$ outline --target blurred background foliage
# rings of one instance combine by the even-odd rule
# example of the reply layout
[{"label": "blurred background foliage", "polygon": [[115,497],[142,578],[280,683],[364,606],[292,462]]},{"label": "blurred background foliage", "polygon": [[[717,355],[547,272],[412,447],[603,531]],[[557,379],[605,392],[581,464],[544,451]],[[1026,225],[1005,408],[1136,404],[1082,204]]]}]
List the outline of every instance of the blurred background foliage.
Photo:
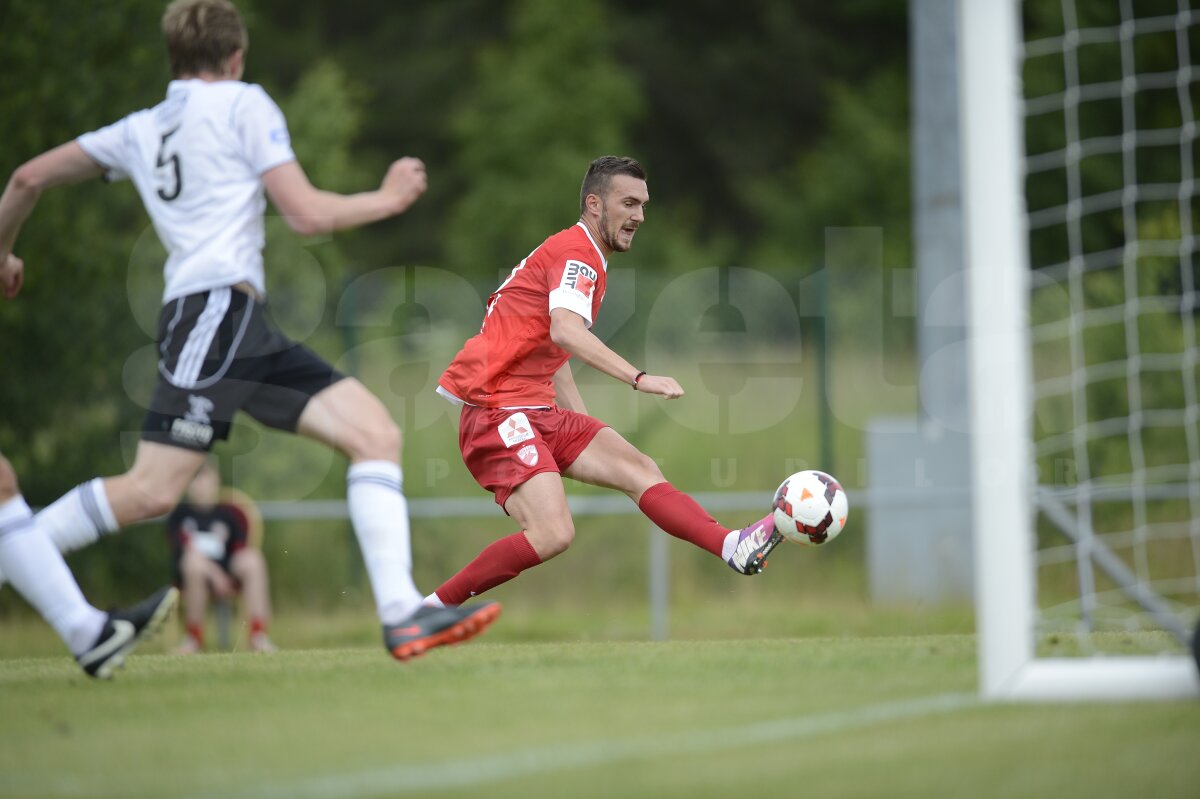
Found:
[{"label": "blurred background foliage", "polygon": [[[278,220],[268,220],[267,277],[276,314],[284,330],[359,377],[384,398],[406,431],[405,462],[411,496],[484,496],[459,463],[451,409],[424,389],[478,324],[484,296],[545,236],[576,221],[581,176],[589,160],[606,152],[634,155],[647,167],[652,201],[636,247],[612,261],[614,278],[597,331],[632,360],[653,352],[688,365],[707,326],[655,328],[659,341],[646,342],[650,313],[686,315],[715,283],[692,282],[681,299],[661,295],[675,277],[708,269],[745,266],[777,280],[784,305],[764,308],[765,323],[787,332],[753,355],[736,336],[710,353],[717,365],[699,373],[726,401],[755,377],[751,361],[808,383],[786,418],[752,434],[697,434],[652,402],[634,408],[626,390],[594,375],[579,374],[592,408],[665,463],[669,477],[691,490],[772,490],[787,468],[818,463],[814,317],[863,312],[861,297],[810,294],[802,281],[822,269],[827,227],[866,227],[881,234],[882,258],[863,265],[875,278],[910,267],[906,5],[895,0],[650,4],[621,0],[424,0],[402,4],[241,0],[251,37],[245,80],[262,84],[285,110],[299,159],[317,186],[346,192],[373,188],[394,158],[415,154],[428,164],[430,190],[408,214],[361,230],[312,239],[297,238]],[[0,307],[0,448],[16,465],[31,504],[47,504],[79,481],[127,468],[152,384],[162,253],[131,185],[94,183],[46,193],[16,243],[28,269],[22,296]],[[16,0],[0,5],[0,118],[5,119],[0,175],[39,153],[160,100],[170,77],[158,26],[163,4],[132,0],[64,4]],[[243,422],[219,452],[226,478],[263,500],[344,497],[344,463],[320,448]],[[290,523],[288,537],[267,539],[280,593],[331,600],[364,588],[347,525],[338,522],[350,565],[318,547],[301,559],[305,540],[329,541],[329,524]],[[116,537],[70,558],[88,594],[129,596],[168,574],[158,527]],[[860,421],[873,407],[876,360],[834,367],[862,412],[840,408],[833,440],[843,483],[861,485]],[[416,538],[420,584],[439,578],[506,526],[499,516],[453,552]],[[889,367],[912,398],[912,317],[883,308]],[[788,307],[804,308],[803,343]],[[861,557],[861,546],[846,544],[843,558]],[[337,574],[317,590],[313,574]],[[733,333],[754,325],[734,319]],[[837,345],[854,350],[852,333]]]},{"label": "blurred background foliage", "polygon": [[[660,461],[671,480],[690,491],[770,491],[785,473],[810,466],[828,469],[852,489],[863,485],[862,430],[871,415],[914,411],[907,3],[890,0],[640,3],[629,0],[419,0],[402,4],[283,0],[241,0],[251,39],[245,80],[262,84],[285,110],[299,159],[317,186],[346,193],[374,187],[394,158],[415,154],[428,164],[430,190],[406,215],[356,231],[303,239],[269,217],[266,269],[275,314],[284,330],[358,377],[382,398],[405,430],[406,489],[411,496],[484,496],[459,462],[451,407],[429,393],[437,374],[479,322],[484,297],[546,235],[575,222],[581,173],[592,158],[605,153],[633,154],[647,166],[652,203],[634,249],[612,260],[608,296],[596,331],[632,361],[685,380],[688,403],[656,404],[587,369],[577,375],[591,409]],[[45,194],[16,244],[28,267],[23,295],[0,306],[0,449],[15,463],[30,503],[43,505],[91,475],[120,473],[130,462],[153,379],[163,252],[131,186],[93,183]],[[0,176],[38,153],[160,100],[170,77],[158,25],[164,3],[124,0],[72,3],[11,0],[0,5],[0,119],[4,119]],[[344,497],[344,462],[333,453],[242,420],[219,452],[225,477],[260,500]],[[369,603],[348,525],[339,522],[269,524],[267,545],[281,598],[321,607]],[[168,573],[160,531],[117,536],[70,558],[88,594],[133,596]],[[434,584],[507,526],[496,520],[418,522],[414,539],[419,584]],[[638,539],[619,563],[582,534],[567,567],[521,580],[530,596],[561,597],[583,582],[642,582]],[[863,594],[861,514],[835,549],[805,558],[779,587]],[[1064,59],[1058,54],[1028,59],[1023,78],[1030,98],[1063,91]],[[1175,259],[1147,259],[1140,293],[1177,296],[1184,275]],[[1031,155],[1063,148],[1061,113],[1029,119],[1024,135]],[[1088,219],[1087,250],[1119,248],[1128,234],[1119,210]],[[1065,202],[1067,177],[1061,170],[1031,176],[1026,190],[1032,211]],[[714,578],[708,560],[682,546],[675,593],[687,597]],[[1062,8],[1058,2],[1026,2],[1027,38],[1062,35]],[[1120,160],[1093,158],[1080,163],[1080,180],[1089,192],[1121,185]],[[1033,267],[1052,267],[1067,259],[1066,239],[1053,228],[1031,237]],[[1137,218],[1143,240],[1179,237],[1175,208],[1155,206]],[[1146,36],[1135,53],[1139,71],[1174,69],[1175,44]],[[1117,102],[1088,104],[1083,136],[1120,132],[1122,108]],[[1148,349],[1173,352],[1185,348],[1177,323],[1154,318],[1141,333]],[[1057,282],[1034,295],[1034,321],[1058,320],[1071,309]],[[1083,79],[1112,80],[1119,52],[1080,51]],[[1091,305],[1118,303],[1126,295],[1117,275],[1096,275],[1087,286]],[[1137,108],[1141,128],[1178,126],[1178,103],[1166,101]],[[1179,180],[1177,153],[1137,164],[1143,181]],[[1078,425],[1069,408],[1048,404],[1036,416],[1042,435]],[[1099,330],[1088,342],[1089,360],[1121,357],[1123,343]],[[1080,25],[1115,25],[1115,2],[1079,6]],[[629,536],[630,517],[583,521],[580,531]],[[1173,407],[1179,387],[1146,386],[1147,401]],[[757,393],[752,430],[738,430],[740,399]],[[837,239],[839,268],[824,272],[832,230],[860,231]],[[1145,0],[1139,14],[1173,13],[1174,0]],[[755,302],[734,307],[727,296],[753,284]],[[20,605],[4,591],[0,611]],[[1097,397],[1095,412],[1120,412]]]},{"label": "blurred background foliage", "polygon": [[[286,111],[298,156],[316,185],[343,192],[371,188],[396,156],[416,154],[429,165],[430,191],[406,216],[322,241],[296,239],[280,225],[271,225],[267,280],[283,327],[334,358],[346,343],[333,318],[345,284],[358,274],[388,266],[426,264],[462,275],[482,295],[542,238],[576,219],[579,179],[589,159],[607,152],[635,154],[648,168],[653,201],[637,246],[613,265],[666,275],[712,266],[746,266],[779,274],[786,287],[822,265],[824,228],[831,226],[882,227],[886,268],[909,264],[905,7],[902,3],[863,0],[830,5],[759,0],[738,5],[701,1],[688,7],[596,0],[565,4],[544,0],[443,0],[402,5],[246,0],[240,4],[252,34],[246,80],[262,83]],[[88,475],[122,468],[111,431],[137,429],[142,410],[125,395],[146,391],[143,364],[122,369],[130,354],[151,343],[156,317],[161,252],[131,186],[96,183],[45,194],[15,248],[29,264],[25,292],[0,314],[5,380],[0,381],[0,446],[20,468],[27,495],[44,502]],[[0,55],[0,106],[7,121],[0,170],[5,176],[35,154],[160,100],[168,75],[155,5],[134,0],[99,0],[64,14],[57,4],[18,0],[0,9],[0,27],[11,33]]]}]

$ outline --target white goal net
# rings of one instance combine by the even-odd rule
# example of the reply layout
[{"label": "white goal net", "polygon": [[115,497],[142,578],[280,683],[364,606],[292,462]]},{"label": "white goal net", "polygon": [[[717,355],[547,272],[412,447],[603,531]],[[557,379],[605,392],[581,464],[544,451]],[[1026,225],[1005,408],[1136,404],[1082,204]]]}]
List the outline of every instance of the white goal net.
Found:
[{"label": "white goal net", "polygon": [[971,291],[976,514],[983,693],[999,698],[1111,698],[1195,695],[1200,681],[1186,650],[1200,610],[1200,365],[1196,180],[1200,72],[1191,66],[1191,52],[1200,48],[1200,14],[1185,0],[1028,0],[964,0],[960,3],[965,206]]}]

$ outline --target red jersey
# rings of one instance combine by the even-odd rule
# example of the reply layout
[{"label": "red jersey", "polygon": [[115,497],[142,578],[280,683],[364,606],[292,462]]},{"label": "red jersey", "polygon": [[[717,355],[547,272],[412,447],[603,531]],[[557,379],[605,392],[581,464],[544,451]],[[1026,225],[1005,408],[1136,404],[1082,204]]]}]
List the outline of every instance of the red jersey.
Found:
[{"label": "red jersey", "polygon": [[550,337],[550,312],[561,307],[579,314],[590,328],[598,313],[606,285],[606,260],[582,222],[551,236],[520,263],[489,298],[481,332],[468,340],[439,380],[438,392],[449,399],[489,408],[510,407],[550,407],[555,399],[552,376],[570,357],[566,351],[554,344]]}]

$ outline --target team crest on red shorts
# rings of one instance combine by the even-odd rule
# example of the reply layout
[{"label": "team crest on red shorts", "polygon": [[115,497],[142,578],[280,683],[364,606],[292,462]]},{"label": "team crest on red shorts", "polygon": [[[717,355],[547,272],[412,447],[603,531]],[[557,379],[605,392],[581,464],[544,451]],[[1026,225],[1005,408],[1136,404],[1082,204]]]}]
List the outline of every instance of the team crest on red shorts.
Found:
[{"label": "team crest on red shorts", "polygon": [[526,445],[517,452],[517,456],[522,462],[531,467],[536,465],[539,458],[537,448],[533,445]]}]

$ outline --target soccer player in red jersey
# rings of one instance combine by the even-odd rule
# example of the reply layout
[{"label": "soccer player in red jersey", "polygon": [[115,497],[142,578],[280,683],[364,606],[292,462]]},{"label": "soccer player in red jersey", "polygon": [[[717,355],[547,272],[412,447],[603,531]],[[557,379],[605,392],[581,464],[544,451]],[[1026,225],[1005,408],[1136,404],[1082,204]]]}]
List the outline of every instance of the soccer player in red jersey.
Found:
[{"label": "soccer player in red jersey", "polygon": [[439,380],[438,393],[462,406],[459,443],[468,470],[523,529],[489,545],[469,564],[425,599],[428,604],[455,606],[566,550],[574,537],[574,528],[563,486],[563,477],[624,492],[660,529],[717,555],[739,574],[761,573],[767,556],[782,539],[769,515],[744,529],[730,530],[720,525],[690,497],[668,483],[656,464],[604,423],[588,415],[567,360],[572,356],[641,392],[676,400],[685,392],[673,377],[647,374],[608,347],[589,330],[605,294],[607,259],[613,252],[627,252],[643,219],[649,197],[644,169],[632,158],[605,156],[591,163],[582,184],[579,223],[548,238],[515,268],[489,299],[481,332],[469,339]]}]

